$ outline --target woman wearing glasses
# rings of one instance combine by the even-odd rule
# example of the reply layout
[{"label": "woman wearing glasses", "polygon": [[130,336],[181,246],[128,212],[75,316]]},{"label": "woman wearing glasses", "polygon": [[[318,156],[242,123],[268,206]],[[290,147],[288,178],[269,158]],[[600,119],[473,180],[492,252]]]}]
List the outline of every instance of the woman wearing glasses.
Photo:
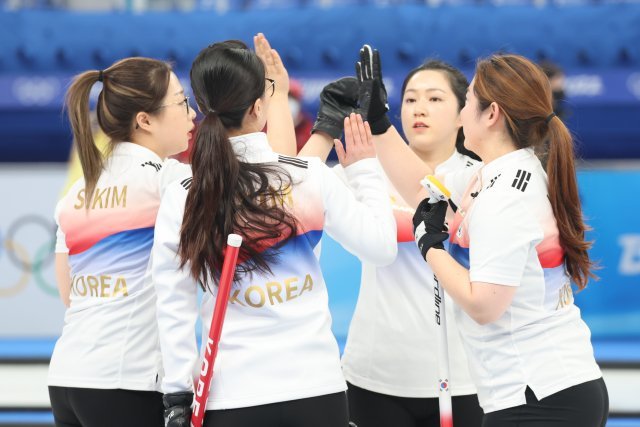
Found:
[{"label": "woman wearing glasses", "polygon": [[346,386],[341,370],[337,343],[332,333],[327,292],[316,254],[324,230],[354,253],[374,264],[390,263],[395,257],[395,227],[390,204],[383,188],[382,172],[376,166],[370,132],[366,133],[364,124],[353,117],[354,127],[346,130],[347,153],[338,142],[337,149],[347,176],[357,190],[355,196],[320,159],[295,158],[278,155],[269,146],[270,137],[261,132],[272,105],[272,82],[266,80],[263,63],[240,41],[227,41],[210,46],[199,53],[191,68],[191,84],[199,109],[206,115],[198,130],[193,160],[193,179],[168,186],[159,210],[153,249],[153,280],[158,297],[158,320],[165,376],[162,383],[166,406],[167,426],[187,426],[193,397],[193,371],[199,362],[194,329],[198,314],[197,293],[199,285],[205,291],[201,306],[203,337],[207,337],[217,290],[217,284],[226,236],[233,232],[244,237],[220,343],[204,422],[204,426],[229,427],[279,426],[344,427],[348,425]]},{"label": "woman wearing glasses", "polygon": [[[167,63],[147,58],[127,58],[102,71],[88,71],[77,76],[67,92],[66,104],[84,176],[74,184],[57,206],[58,239],[56,247],[56,274],[61,297],[67,307],[62,335],[56,344],[50,365],[48,383],[56,426],[163,426],[161,395],[158,391],[162,373],[155,315],[155,293],[147,271],[161,193],[169,182],[188,178],[191,173],[190,167],[166,158],[186,149],[195,116],[178,78]],[[286,109],[288,104],[288,74],[262,34],[254,38],[257,53],[265,64],[267,73],[280,90],[273,95],[272,102]],[[89,93],[96,82],[103,82],[96,107],[99,126],[110,140],[108,153],[100,153],[92,136],[89,118]],[[286,129],[292,118],[269,115],[274,140],[279,141],[277,129]]]},{"label": "woman wearing glasses", "polygon": [[[75,78],[66,95],[66,104],[84,176],[73,185],[57,206],[58,239],[56,247],[56,270],[60,294],[67,308],[64,327],[51,358],[48,383],[56,426],[163,426],[161,394],[157,390],[161,365],[155,318],[155,293],[146,273],[153,239],[155,221],[163,186],[180,176],[189,177],[189,167],[165,158],[185,150],[193,125],[194,111],[190,109],[181,84],[167,63],[147,58],[127,58],[102,71],[86,71]],[[90,126],[89,93],[96,82],[103,82],[97,104],[98,124],[110,140],[108,152],[104,154],[96,147]]]}]

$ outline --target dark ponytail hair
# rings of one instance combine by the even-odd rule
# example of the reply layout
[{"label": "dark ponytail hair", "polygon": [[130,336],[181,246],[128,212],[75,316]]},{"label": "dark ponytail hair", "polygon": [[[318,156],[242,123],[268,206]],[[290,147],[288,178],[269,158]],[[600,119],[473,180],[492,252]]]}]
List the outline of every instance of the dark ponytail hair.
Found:
[{"label": "dark ponytail hair", "polygon": [[97,118],[99,126],[110,139],[110,151],[115,143],[130,141],[136,114],[141,111],[152,111],[160,106],[167,92],[172,69],[167,63],[149,58],[135,57],[121,60],[102,71],[87,71],[76,76],[66,94],[65,105],[67,110],[85,181],[85,193],[86,207],[90,207],[92,195],[103,168],[104,157],[95,144],[90,122],[90,92],[95,82],[102,81],[103,87],[98,97],[97,110]]},{"label": "dark ponytail hair", "polygon": [[236,277],[254,271],[271,272],[270,264],[276,260],[278,246],[297,234],[297,221],[281,204],[268,201],[285,200],[292,184],[291,178],[285,170],[273,164],[257,163],[246,163],[238,159],[229,140],[228,130],[240,129],[247,112],[265,92],[265,69],[260,59],[240,41],[227,41],[214,44],[202,50],[193,62],[190,74],[193,93],[200,110],[206,115],[198,128],[192,159],[193,180],[187,196],[178,252],[183,266],[189,262],[191,276],[200,281],[204,290],[210,289],[210,283],[218,284],[227,234],[234,233],[244,236],[239,256],[242,263],[236,270]]},{"label": "dark ponytail hair", "polygon": [[519,55],[495,55],[487,59],[480,60],[477,64],[474,91],[479,103],[479,111],[485,110],[493,101],[499,105],[504,115],[507,131],[518,148],[533,147],[539,156],[543,154],[545,141],[549,142],[547,166],[549,197],[560,235],[560,241],[565,253],[565,264],[568,273],[576,285],[581,289],[585,287],[590,277],[595,277],[591,270],[595,267],[589,257],[588,250],[591,246],[590,242],[585,241],[585,233],[588,229],[583,220],[575,170],[573,141],[570,133],[560,118],[552,114],[552,96],[549,81],[539,66]]},{"label": "dark ponytail hair", "polygon": [[[458,112],[460,112],[465,105],[466,99],[466,93],[469,83],[466,77],[460,70],[449,64],[443,61],[434,59],[427,59],[424,63],[410,71],[405,78],[402,85],[401,95],[403,100],[408,82],[414,75],[422,71],[430,70],[442,72],[448,80],[452,91],[458,102]],[[479,156],[464,146],[464,139],[463,127],[459,128],[456,140],[456,150],[460,153],[476,160],[480,161]]]}]

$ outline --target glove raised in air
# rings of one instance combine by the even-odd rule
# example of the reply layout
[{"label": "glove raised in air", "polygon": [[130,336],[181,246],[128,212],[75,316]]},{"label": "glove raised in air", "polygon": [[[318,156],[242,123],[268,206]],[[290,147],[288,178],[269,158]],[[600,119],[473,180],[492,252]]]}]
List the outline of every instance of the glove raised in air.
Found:
[{"label": "glove raised in air", "polygon": [[373,135],[384,134],[391,125],[391,123],[387,115],[389,109],[386,89],[383,82],[379,52],[373,49],[368,45],[364,45],[360,51],[360,60],[356,64],[356,74],[359,84],[358,103],[359,107],[359,111],[365,121],[368,121]]},{"label": "glove raised in air", "polygon": [[356,111],[358,99],[358,82],[356,78],[350,77],[344,77],[326,85],[321,92],[319,110],[315,122],[311,131],[313,133],[320,131],[325,132],[335,139],[340,139],[343,132],[345,117]]}]

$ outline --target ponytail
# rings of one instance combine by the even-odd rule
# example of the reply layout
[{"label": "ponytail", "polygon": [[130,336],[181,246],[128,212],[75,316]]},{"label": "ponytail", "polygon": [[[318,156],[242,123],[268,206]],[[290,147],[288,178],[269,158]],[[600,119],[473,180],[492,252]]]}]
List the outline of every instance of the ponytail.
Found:
[{"label": "ponytail", "polygon": [[[90,111],[89,98],[92,87],[98,80],[100,71],[87,71],[75,77],[66,95],[65,104],[68,114],[78,154],[82,168],[85,184],[85,200],[92,200],[92,196],[103,168],[103,155],[96,145],[94,139],[90,121]],[[88,209],[91,203],[87,202],[85,207]]]},{"label": "ponytail", "polygon": [[548,178],[548,190],[550,202],[557,225],[560,243],[565,253],[565,264],[567,272],[575,284],[581,289],[585,287],[590,277],[597,278],[591,271],[594,266],[587,253],[592,243],[585,241],[585,233],[588,229],[584,222],[578,190],[574,160],[573,140],[569,131],[559,118],[552,113],[552,97],[549,81],[540,68],[529,60],[519,55],[494,55],[489,58],[480,60],[476,67],[474,92],[478,99],[478,111],[484,111],[493,101],[500,105],[505,117],[506,128],[517,148],[533,148],[543,164],[546,151],[546,167]]},{"label": "ponytail", "polygon": [[270,200],[285,200],[286,193],[291,190],[291,178],[286,171],[274,165],[239,162],[228,138],[225,122],[229,123],[234,121],[233,113],[223,117],[222,113],[213,112],[206,115],[198,128],[192,158],[193,179],[187,195],[178,251],[182,268],[189,261],[191,276],[200,281],[203,290],[210,289],[210,282],[217,286],[222,265],[227,234],[234,233],[243,235],[245,242],[240,249],[239,257],[242,262],[236,269],[236,280],[241,275],[255,271],[271,273],[270,263],[275,262],[280,244],[297,234],[297,224],[295,218],[282,205],[265,203]]},{"label": "ponytail", "polygon": [[548,137],[549,145],[548,150],[547,167],[549,196],[554,215],[556,219],[560,236],[560,241],[565,253],[565,264],[568,273],[579,289],[583,289],[587,284],[589,277],[596,278],[590,269],[594,268],[593,262],[589,259],[588,250],[593,245],[585,240],[585,232],[589,229],[584,223],[578,190],[574,160],[574,153],[572,137],[566,127],[559,118],[553,116],[548,123]]},{"label": "ponytail", "polygon": [[[132,57],[118,61],[105,70],[84,72],[75,77],[66,94],[65,105],[67,110],[85,181],[85,201],[91,199],[104,165],[104,156],[95,144],[90,121],[90,93],[94,84],[99,81],[103,82],[103,87],[99,94],[96,112],[99,126],[109,139],[111,144],[132,140],[133,122],[138,111],[155,111],[162,103],[167,91],[171,74],[171,67],[167,63],[153,59],[141,57]],[[87,201],[86,208],[91,205]]]},{"label": "ponytail", "polygon": [[481,161],[481,158],[474,152],[466,148],[464,144],[465,140],[464,132],[462,126],[458,131],[455,146],[457,151],[461,154],[473,159],[477,161]]}]

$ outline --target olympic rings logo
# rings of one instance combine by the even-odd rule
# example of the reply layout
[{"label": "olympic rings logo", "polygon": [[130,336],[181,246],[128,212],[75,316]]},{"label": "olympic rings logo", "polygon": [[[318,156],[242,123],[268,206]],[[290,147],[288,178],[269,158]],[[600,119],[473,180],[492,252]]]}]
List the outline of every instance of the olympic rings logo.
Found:
[{"label": "olympic rings logo", "polygon": [[57,297],[58,293],[56,284],[47,281],[44,276],[44,269],[50,265],[54,259],[54,251],[56,240],[56,227],[54,222],[38,215],[33,214],[22,216],[9,225],[5,232],[0,228],[0,239],[3,243],[0,247],[0,262],[5,260],[14,265],[19,272],[17,281],[8,285],[0,284],[0,298],[8,298],[16,295],[26,288],[32,275],[37,286],[47,294]]},{"label": "olympic rings logo", "polygon": [[61,83],[59,79],[54,77],[22,77],[16,79],[13,85],[13,93],[16,99],[23,105],[29,106],[34,105],[41,106],[48,105],[55,101],[59,95],[60,91]]},{"label": "olympic rings logo", "polygon": [[627,82],[627,86],[629,90],[636,98],[640,99],[640,73],[633,73],[628,77]]}]

